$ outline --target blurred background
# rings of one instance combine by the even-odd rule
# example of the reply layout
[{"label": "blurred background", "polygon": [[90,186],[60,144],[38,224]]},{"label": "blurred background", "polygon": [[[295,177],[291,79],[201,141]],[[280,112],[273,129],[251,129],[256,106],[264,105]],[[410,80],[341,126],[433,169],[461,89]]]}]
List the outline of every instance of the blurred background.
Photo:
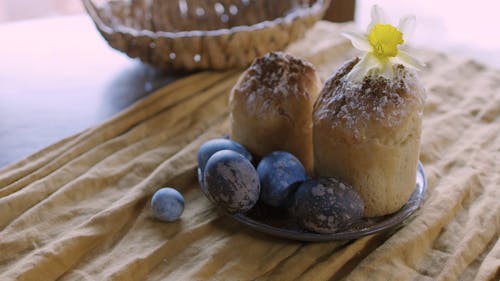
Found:
[{"label": "blurred background", "polygon": [[80,0],[0,0],[0,24],[3,23],[13,21],[17,21],[29,19],[49,17],[83,13],[84,11]]},{"label": "blurred background", "polygon": [[[111,48],[99,34],[91,20],[85,13],[80,0],[0,0],[0,41],[0,79],[0,167],[29,155],[48,145],[91,126],[101,123],[151,92],[175,79],[174,75],[166,77],[156,70],[126,56]],[[421,0],[417,1],[395,0],[333,0],[325,19],[336,21],[348,21],[354,19],[359,29],[365,29],[370,20],[370,9],[373,4],[380,4],[392,18],[394,25],[405,14],[417,15],[417,29],[409,43],[420,47],[431,48],[468,58],[472,58],[500,70],[500,18],[497,14],[500,9],[500,1],[492,0],[459,1],[453,0]]]},{"label": "blurred background", "polygon": [[[326,17],[331,20],[342,21],[350,19],[353,14],[357,25],[361,28],[366,26],[370,19],[370,7],[374,4],[380,4],[389,14],[394,16],[393,20],[396,24],[400,16],[410,13],[417,15],[418,27],[411,41],[412,45],[430,47],[459,55],[472,57],[489,65],[500,68],[500,32],[498,28],[500,21],[498,14],[500,7],[500,1],[492,0],[459,1],[453,0],[442,0],[438,1],[432,0],[406,1],[382,0],[333,0],[331,8]],[[85,13],[80,0],[0,0],[0,24],[39,18],[80,14]]]}]

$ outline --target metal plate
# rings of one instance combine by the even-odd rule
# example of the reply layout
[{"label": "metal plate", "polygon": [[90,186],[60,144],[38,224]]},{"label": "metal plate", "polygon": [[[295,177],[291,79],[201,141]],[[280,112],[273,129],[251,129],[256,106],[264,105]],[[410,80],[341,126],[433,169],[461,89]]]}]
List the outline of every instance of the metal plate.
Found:
[{"label": "metal plate", "polygon": [[368,235],[384,231],[392,230],[403,226],[411,219],[411,215],[417,211],[422,202],[426,192],[427,186],[427,181],[423,165],[419,162],[417,170],[416,187],[409,200],[400,210],[395,213],[386,216],[371,218],[364,218],[335,233],[327,234],[322,234],[309,231],[301,228],[291,216],[284,210],[273,208],[261,203],[257,203],[256,206],[246,213],[228,214],[231,217],[243,224],[257,231],[283,238],[302,241],[310,241],[317,242],[322,241],[345,240],[356,239]]}]

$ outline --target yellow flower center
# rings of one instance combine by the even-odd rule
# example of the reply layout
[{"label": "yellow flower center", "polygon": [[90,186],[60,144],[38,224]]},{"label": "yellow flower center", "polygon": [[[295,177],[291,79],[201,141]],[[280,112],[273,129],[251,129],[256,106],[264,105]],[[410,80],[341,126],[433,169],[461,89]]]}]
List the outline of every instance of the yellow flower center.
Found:
[{"label": "yellow flower center", "polygon": [[403,34],[395,27],[389,24],[376,24],[370,31],[368,38],[369,42],[373,48],[373,53],[380,59],[389,57],[393,57],[397,56],[398,52],[397,46],[404,43]]}]

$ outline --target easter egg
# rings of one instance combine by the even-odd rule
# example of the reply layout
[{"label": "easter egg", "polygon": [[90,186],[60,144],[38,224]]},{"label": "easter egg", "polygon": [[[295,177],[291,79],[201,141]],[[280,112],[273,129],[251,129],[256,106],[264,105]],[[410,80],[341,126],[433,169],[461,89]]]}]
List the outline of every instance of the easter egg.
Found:
[{"label": "easter egg", "polygon": [[283,151],[277,151],[269,154],[260,161],[257,167],[257,172],[259,176],[261,185],[261,192],[260,199],[265,203],[271,206],[278,207],[285,207],[290,203],[294,193],[299,184],[307,179],[306,171],[301,163],[293,154]]},{"label": "easter egg", "polygon": [[180,217],[183,212],[185,202],[183,196],[176,190],[172,188],[166,187],[168,188],[162,188],[155,192],[152,198],[151,203],[151,207],[155,217],[162,221],[171,222],[176,220]]},{"label": "easter egg", "polygon": [[203,176],[203,180],[206,189],[215,204],[231,213],[244,212],[248,211],[257,203],[260,193],[260,182],[256,170],[250,161],[245,157],[239,153],[231,150],[222,150],[213,154],[207,162]]},{"label": "easter egg", "polygon": [[291,212],[296,218],[301,226],[309,230],[321,233],[333,233],[353,222],[363,217],[364,204],[360,196],[351,186],[340,181],[334,178],[321,178],[316,180],[310,180],[306,181],[300,185],[295,193]]},{"label": "easter egg", "polygon": [[215,153],[222,150],[232,150],[241,154],[250,161],[252,161],[252,157],[250,153],[240,144],[232,140],[224,138],[217,138],[208,141],[201,145],[198,151],[198,165],[202,173],[204,170],[207,162],[210,157]]}]

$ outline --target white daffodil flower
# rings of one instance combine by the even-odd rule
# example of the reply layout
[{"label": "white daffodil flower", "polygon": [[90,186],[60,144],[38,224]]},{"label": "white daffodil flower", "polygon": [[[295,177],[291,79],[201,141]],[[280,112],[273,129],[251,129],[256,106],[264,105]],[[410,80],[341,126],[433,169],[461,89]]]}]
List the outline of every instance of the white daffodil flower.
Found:
[{"label": "white daffodil flower", "polygon": [[371,22],[368,27],[366,34],[351,32],[345,32],[341,34],[350,40],[354,47],[366,53],[360,61],[355,65],[346,78],[352,81],[362,81],[368,72],[373,69],[377,69],[381,75],[392,80],[394,73],[393,66],[400,64],[411,69],[419,70],[425,66],[407,53],[399,49],[399,46],[403,44],[413,32],[416,24],[416,19],[413,15],[402,18],[397,27],[390,24],[384,12],[378,5],[373,5],[371,12]]}]

